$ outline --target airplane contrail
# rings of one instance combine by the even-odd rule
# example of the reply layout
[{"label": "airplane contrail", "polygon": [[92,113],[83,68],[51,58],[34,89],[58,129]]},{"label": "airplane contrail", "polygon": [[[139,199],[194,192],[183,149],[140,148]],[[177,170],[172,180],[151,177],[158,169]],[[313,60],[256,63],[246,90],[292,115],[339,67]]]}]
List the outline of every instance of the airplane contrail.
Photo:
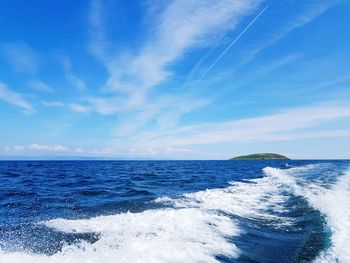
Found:
[{"label": "airplane contrail", "polygon": [[217,58],[208,68],[200,78],[197,82],[198,84],[208,73],[218,62],[227,52],[241,37],[255,22],[264,12],[269,6],[270,5],[266,5],[260,12],[244,29],[230,44]]}]

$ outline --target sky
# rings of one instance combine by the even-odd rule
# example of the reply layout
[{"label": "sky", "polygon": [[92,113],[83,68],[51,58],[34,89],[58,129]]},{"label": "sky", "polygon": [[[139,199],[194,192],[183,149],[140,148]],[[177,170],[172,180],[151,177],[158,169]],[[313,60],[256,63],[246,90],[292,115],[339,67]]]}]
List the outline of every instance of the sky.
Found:
[{"label": "sky", "polygon": [[105,158],[199,159],[227,159],[237,155],[264,152],[277,152],[296,159],[350,159],[350,25],[349,21],[350,1],[320,0],[299,1],[295,0],[173,0],[164,1],[78,0],[46,1],[2,0],[0,7],[0,155],[15,158],[22,156],[85,156]]}]

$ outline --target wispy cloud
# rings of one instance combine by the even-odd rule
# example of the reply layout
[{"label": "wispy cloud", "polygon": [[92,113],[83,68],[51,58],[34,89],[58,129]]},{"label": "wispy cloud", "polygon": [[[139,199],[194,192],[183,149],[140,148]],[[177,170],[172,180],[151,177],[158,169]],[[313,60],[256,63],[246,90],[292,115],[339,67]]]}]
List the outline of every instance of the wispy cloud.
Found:
[{"label": "wispy cloud", "polygon": [[86,90],[86,86],[85,82],[76,76],[72,74],[67,74],[67,78],[73,87],[75,87],[78,91],[82,91]]},{"label": "wispy cloud", "polygon": [[0,44],[1,54],[6,60],[8,64],[12,67],[14,71],[21,73],[26,73],[33,74],[37,73],[39,66],[40,62],[40,58],[39,54],[26,44],[22,42],[15,42],[9,43]]},{"label": "wispy cloud", "polygon": [[31,104],[24,99],[22,94],[12,91],[3,83],[0,82],[0,99],[16,106],[18,106],[25,110],[25,111],[30,112],[34,111],[34,110]]},{"label": "wispy cloud", "polygon": [[60,145],[56,145],[52,146],[39,144],[32,144],[27,146],[27,148],[30,150],[38,151],[51,152],[67,152],[69,150],[68,147],[67,147]]},{"label": "wispy cloud", "polygon": [[79,147],[76,148],[72,147],[68,147],[60,144],[54,145],[39,144],[33,143],[35,144],[23,145],[14,145],[6,146],[3,148],[6,153],[13,154],[48,154],[48,153],[69,155],[76,156],[84,156],[107,157],[116,157],[118,154],[117,150],[106,147],[104,148],[96,148],[86,149]]},{"label": "wispy cloud", "polygon": [[29,145],[21,145],[5,146],[4,148],[5,152],[12,153],[20,153],[37,152],[58,152],[65,153],[69,151],[69,148],[65,146],[59,145],[53,145],[53,146],[41,144],[31,144]]},{"label": "wispy cloud", "polygon": [[54,89],[46,83],[44,81],[37,79],[33,79],[28,82],[28,86],[32,89],[43,92],[52,93],[54,92]]},{"label": "wispy cloud", "polygon": [[[174,125],[182,115],[208,104],[206,98],[195,99],[189,94],[178,93],[163,95],[152,95],[152,101],[148,96],[149,92],[160,84],[164,84],[174,73],[171,69],[172,65],[183,58],[185,54],[196,48],[202,48],[210,46],[219,36],[230,30],[234,30],[241,19],[254,11],[261,1],[257,0],[241,1],[235,1],[223,0],[219,1],[205,0],[188,1],[182,0],[169,2],[166,4],[154,1],[150,2],[146,11],[146,17],[152,17],[152,21],[146,21],[149,26],[148,35],[141,45],[138,53],[130,50],[119,50],[117,53],[106,36],[106,16],[102,0],[93,0],[90,5],[89,28],[90,39],[89,48],[91,52],[106,68],[109,74],[102,91],[113,95],[107,96],[91,96],[85,99],[86,105],[79,105],[104,114],[119,114],[120,119],[126,119],[116,129],[122,134],[133,131],[145,125],[152,119],[162,128]],[[150,15],[151,10],[161,10]]]},{"label": "wispy cloud", "polygon": [[174,126],[184,113],[185,114],[209,104],[212,101],[208,99],[198,98],[184,94],[183,96],[176,96],[166,95],[154,97],[152,101],[147,102],[137,107],[130,107],[127,102],[123,101],[120,97],[115,96],[111,97],[87,97],[82,99],[83,103],[72,103],[68,105],[71,110],[78,113],[97,112],[100,114],[105,115],[118,114],[118,122],[112,130],[113,135],[123,136],[137,132],[144,127],[147,123],[151,121],[162,129],[168,128]]},{"label": "wispy cloud", "polygon": [[[93,1],[90,18],[92,41],[91,45],[94,52],[105,64],[110,74],[110,76],[105,86],[105,91],[114,91],[136,93],[141,93],[146,91],[165,81],[172,74],[168,67],[173,62],[183,57],[184,54],[194,47],[204,47],[209,45],[218,34],[223,33],[224,30],[231,30],[235,28],[240,19],[254,10],[260,2],[256,0],[246,1],[230,1],[226,0],[218,1],[188,1],[181,0],[170,2],[158,16],[154,18],[153,29],[149,32],[153,32],[145,42],[140,52],[136,55],[132,55],[125,53],[124,58],[117,57],[100,51],[107,41],[104,37],[103,26],[103,8],[99,1]],[[158,5],[154,1],[152,5]]]},{"label": "wispy cloud", "polygon": [[72,72],[72,68],[70,59],[67,57],[60,57],[60,60],[63,66],[64,71],[66,79],[68,80],[71,85],[79,91],[85,91],[86,89],[86,83],[80,78],[74,74]]},{"label": "wispy cloud", "polygon": [[149,157],[156,158],[184,158],[193,159],[195,155],[196,156],[198,156],[201,154],[196,151],[189,149],[185,148],[173,147],[160,147],[156,148],[150,147],[147,147],[143,148],[133,148],[126,150],[122,152],[123,156],[125,156],[131,158]]},{"label": "wispy cloud", "polygon": [[323,1],[316,0],[306,3],[306,7],[299,14],[293,18],[286,21],[281,21],[279,29],[266,40],[260,43],[256,47],[249,50],[249,55],[242,61],[241,61],[240,65],[246,64],[252,60],[260,53],[267,48],[273,45],[288,35],[292,31],[304,26],[311,22],[331,8],[336,5],[340,2],[339,0]]},{"label": "wispy cloud", "polygon": [[56,101],[41,101],[41,102],[44,106],[51,107],[63,107],[66,105],[62,102]]},{"label": "wispy cloud", "polygon": [[[303,54],[297,53],[293,53],[270,61],[265,61],[261,63],[255,65],[251,65],[249,70],[249,74],[236,74],[235,81],[234,85],[230,85],[227,87],[223,87],[216,92],[216,96],[224,96],[227,92],[241,88],[242,88],[263,78],[272,74],[276,71],[284,67],[301,60],[304,57]],[[220,72],[218,79],[214,80],[217,82],[221,81],[229,76],[233,77],[232,76],[232,72]]]},{"label": "wispy cloud", "polygon": [[21,153],[25,150],[25,146],[21,145],[15,145],[11,146],[5,146],[4,148],[5,152]]},{"label": "wispy cloud", "polygon": [[210,71],[222,58],[233,46],[233,45],[237,43],[237,42],[245,33],[256,21],[265,11],[269,6],[270,5],[268,5],[264,7],[254,18],[243,30],[238,36],[233,39],[233,40],[218,57],[210,65],[205,71],[202,75],[198,80],[199,83]]},{"label": "wispy cloud", "polygon": [[73,111],[81,113],[89,112],[90,110],[90,108],[86,106],[84,106],[80,104],[74,103],[70,103],[72,104],[69,104],[70,109]]},{"label": "wispy cloud", "polygon": [[152,103],[149,103],[144,105],[138,109],[119,116],[119,123],[115,126],[113,135],[121,136],[130,135],[141,130],[152,119],[159,129],[163,130],[175,126],[181,117],[185,114],[193,111],[207,105],[211,102],[209,99],[203,99],[183,96],[182,98],[173,96],[164,96],[153,100]]},{"label": "wispy cloud", "polygon": [[160,131],[146,132],[141,135],[135,136],[132,140],[138,145],[142,147],[153,147],[155,148],[166,145],[170,147],[175,147],[202,144],[233,143],[243,143],[292,140],[298,139],[318,137],[350,137],[350,130],[338,130],[318,128],[318,125],[330,123],[337,120],[341,120],[350,119],[350,108],[349,104],[331,105],[318,105],[310,107],[304,107],[284,110],[276,114],[240,120],[222,122],[180,127],[175,129]]}]

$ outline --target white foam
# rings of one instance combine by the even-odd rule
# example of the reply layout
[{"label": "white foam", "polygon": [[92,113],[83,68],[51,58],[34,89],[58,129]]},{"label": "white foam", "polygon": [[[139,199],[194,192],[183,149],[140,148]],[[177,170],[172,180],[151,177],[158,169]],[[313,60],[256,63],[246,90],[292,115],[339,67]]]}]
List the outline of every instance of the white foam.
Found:
[{"label": "white foam", "polygon": [[264,169],[265,177],[244,182],[233,182],[228,188],[214,189],[185,194],[174,198],[168,197],[157,198],[156,202],[169,203],[173,208],[149,210],[141,213],[127,213],[79,220],[56,219],[40,223],[46,226],[66,233],[96,233],[100,234],[100,239],[93,244],[82,242],[76,245],[64,245],[62,251],[51,256],[27,254],[18,252],[12,253],[0,252],[0,262],[39,262],[59,263],[82,262],[187,262],[218,262],[215,255],[225,255],[229,257],[237,257],[240,252],[227,238],[242,234],[233,218],[240,217],[255,220],[260,224],[265,223],[274,228],[278,228],[294,224],[293,219],[279,214],[288,210],[285,205],[289,195],[285,192],[293,192],[306,198],[310,204],[327,216],[328,223],[333,233],[332,238],[333,246],[319,257],[317,262],[333,262],[332,257],[341,262],[350,262],[346,246],[350,241],[349,224],[350,224],[348,204],[350,200],[348,188],[350,179],[350,172],[331,189],[324,188],[321,184],[304,182],[296,175],[318,168],[311,165],[283,170],[268,167]]},{"label": "white foam", "polygon": [[311,206],[323,213],[326,218],[328,227],[331,231],[331,240],[332,244],[330,248],[320,254],[321,255],[314,261],[318,263],[325,262],[350,262],[350,251],[349,247],[350,241],[350,171],[346,172],[331,188],[325,188],[321,183],[310,183],[299,178],[298,179],[298,184],[296,178],[292,176],[307,168],[303,167],[304,168],[294,168],[287,170],[283,170],[272,168],[265,168],[265,172],[273,174],[282,178],[289,187],[293,190],[295,194],[305,197]]},{"label": "white foam", "polygon": [[98,241],[92,244],[83,242],[76,246],[64,246],[62,251],[51,256],[31,255],[20,253],[0,253],[0,262],[68,262],[168,262],[218,262],[214,256],[221,254],[231,257],[237,256],[238,251],[234,245],[228,241],[227,237],[240,234],[238,230],[228,217],[192,208],[172,209],[151,210],[140,213],[127,213],[109,216],[102,216],[90,219],[78,220],[57,219],[41,223],[60,231],[72,233],[82,233],[93,232],[100,233],[101,237]]},{"label": "white foam", "polygon": [[197,208],[202,210],[221,211],[236,216],[258,220],[261,224],[262,219],[277,228],[292,224],[293,220],[290,218],[278,216],[278,212],[282,212],[286,209],[284,206],[285,202],[289,197],[283,193],[284,189],[283,185],[279,177],[275,176],[268,176],[263,178],[255,179],[245,182],[232,182],[230,187],[219,189],[213,189],[186,194],[179,198],[174,198],[164,197],[156,199],[156,202],[166,203],[171,204],[176,207],[188,207]]},{"label": "white foam", "polygon": [[65,245],[62,251],[51,256],[35,255],[30,255],[23,253],[8,253],[0,252],[0,261],[8,262],[10,258],[12,262],[58,262],[62,263],[71,262],[178,262],[217,262],[215,256],[220,254],[235,258],[239,253],[235,245],[228,241],[227,237],[238,236],[241,232],[230,215],[234,215],[247,218],[255,219],[260,223],[263,219],[278,228],[291,222],[285,218],[279,217],[268,212],[270,208],[276,212],[285,210],[283,205],[287,197],[281,194],[281,182],[278,176],[271,176],[245,182],[235,182],[226,188],[209,190],[186,194],[177,198],[164,197],[157,199],[157,202],[171,203],[174,208],[151,210],[140,213],[127,213],[81,220],[75,220],[57,219],[41,223],[46,226],[66,233],[100,233],[100,239],[92,244],[83,242],[78,245]]}]

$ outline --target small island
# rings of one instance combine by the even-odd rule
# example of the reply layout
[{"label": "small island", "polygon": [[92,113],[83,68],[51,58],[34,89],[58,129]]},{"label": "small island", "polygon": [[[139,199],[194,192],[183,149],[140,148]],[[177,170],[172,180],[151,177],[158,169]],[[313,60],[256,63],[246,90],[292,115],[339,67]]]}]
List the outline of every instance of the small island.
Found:
[{"label": "small island", "polygon": [[258,153],[256,154],[244,155],[235,157],[230,159],[231,160],[289,160],[289,158],[283,155],[274,153]]}]

